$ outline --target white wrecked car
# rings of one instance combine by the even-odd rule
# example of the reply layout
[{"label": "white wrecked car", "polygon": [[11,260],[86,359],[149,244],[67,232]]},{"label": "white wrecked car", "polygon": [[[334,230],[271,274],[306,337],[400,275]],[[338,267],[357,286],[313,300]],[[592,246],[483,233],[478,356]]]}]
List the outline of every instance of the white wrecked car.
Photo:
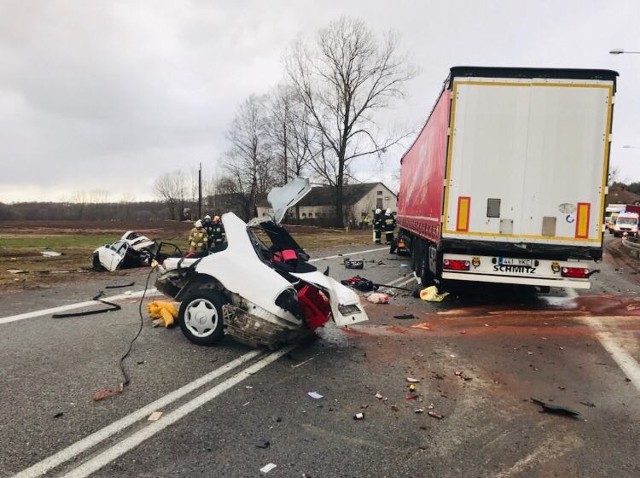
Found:
[{"label": "white wrecked car", "polygon": [[119,240],[111,244],[107,244],[98,248],[93,252],[92,259],[93,269],[97,271],[102,270],[114,271],[120,269],[149,266],[152,260],[157,254],[159,247],[157,243],[149,238],[134,231],[126,231]]},{"label": "white wrecked car", "polygon": [[185,336],[195,344],[208,345],[218,342],[226,332],[238,341],[254,347],[261,346],[272,348],[304,338],[331,319],[339,326],[351,325],[368,320],[357,293],[319,271],[308,262],[309,257],[284,228],[278,224],[287,210],[311,190],[308,179],[296,178],[293,182],[271,191],[268,197],[274,211],[274,217],[261,220],[255,219],[247,224],[231,212],[222,215],[221,219],[226,231],[227,245],[225,249],[202,258],[167,258],[160,264],[156,287],[165,294],[181,302],[178,320]]}]

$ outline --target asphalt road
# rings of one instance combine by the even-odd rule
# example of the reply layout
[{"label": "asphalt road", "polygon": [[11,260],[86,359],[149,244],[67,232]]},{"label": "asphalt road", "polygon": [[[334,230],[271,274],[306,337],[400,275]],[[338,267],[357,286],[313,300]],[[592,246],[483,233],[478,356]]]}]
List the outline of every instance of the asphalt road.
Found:
[{"label": "asphalt road", "polygon": [[[195,347],[176,329],[153,328],[136,294],[144,289],[147,270],[130,271],[95,281],[0,295],[0,476],[29,476],[166,477],[172,476],[287,477],[640,477],[638,446],[640,438],[640,301],[635,270],[607,255],[591,290],[577,292],[554,289],[548,295],[502,287],[468,287],[438,303],[423,302],[400,290],[388,305],[365,302],[371,321],[346,330],[327,326],[315,341],[275,352],[255,351],[226,339],[217,347]],[[378,283],[412,286],[405,259],[389,255],[385,249],[364,253],[360,251],[315,251],[316,266],[339,280],[357,273]],[[49,309],[90,300],[99,291],[122,296],[121,310],[97,315],[52,319]],[[95,393],[117,387],[124,380],[118,363],[142,324],[142,330],[123,366],[131,381],[123,392],[94,402]],[[578,414],[576,418],[542,411],[533,398]],[[345,269],[341,262],[345,256],[366,260],[364,271]],[[418,380],[414,399],[409,393],[408,377]],[[105,287],[131,280],[136,284],[119,290]],[[157,421],[147,420],[156,411],[163,413]],[[307,392],[317,392],[323,397],[315,400]],[[271,463],[277,466],[269,471],[259,471]]]}]

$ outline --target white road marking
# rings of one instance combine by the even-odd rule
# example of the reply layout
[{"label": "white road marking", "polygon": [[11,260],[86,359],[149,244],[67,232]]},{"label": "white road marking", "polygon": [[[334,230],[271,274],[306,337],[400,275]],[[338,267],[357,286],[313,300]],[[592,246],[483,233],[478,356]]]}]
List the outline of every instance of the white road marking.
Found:
[{"label": "white road marking", "polygon": [[139,420],[144,420],[150,413],[166,407],[177,400],[208,383],[234,369],[257,356],[262,355],[261,351],[252,351],[176,390],[132,413],[101,429],[17,474],[14,478],[29,478],[41,476],[61,464],[86,451],[115,434],[127,428]]},{"label": "white road marking", "polygon": [[[94,300],[87,301],[46,309],[0,318],[0,325],[8,323],[42,316],[91,306],[101,304],[101,302]],[[143,293],[146,297],[162,295],[157,289],[153,288],[147,290],[146,293],[144,291],[140,291],[131,293],[124,293],[119,295],[103,297],[103,299],[112,302],[117,302],[123,300],[142,297]]]},{"label": "white road marking", "polygon": [[150,424],[128,437],[122,440],[63,476],[67,478],[83,478],[100,469],[161,431],[202,406],[239,383],[253,375],[263,368],[291,351],[296,346],[289,346],[265,357],[258,362],[243,370],[171,412],[166,414],[159,420]]},{"label": "white road marking", "polygon": [[568,435],[560,438],[552,437],[546,440],[536,449],[531,453],[517,462],[508,470],[499,473],[494,477],[499,478],[506,478],[516,475],[520,475],[531,468],[536,462],[546,462],[561,457],[567,453],[581,446],[583,443],[582,439],[574,435]]},{"label": "white road marking", "polygon": [[323,260],[327,260],[337,258],[344,258],[349,257],[349,255],[355,256],[356,255],[364,254],[381,251],[390,249],[388,245],[387,247],[381,248],[372,249],[363,251],[357,251],[347,254],[341,254],[330,256],[323,257],[310,260],[309,262],[317,262]]},{"label": "white road marking", "polygon": [[609,332],[598,317],[584,317],[581,319],[596,331],[596,336],[604,348],[611,356],[639,392],[640,392],[640,366],[637,361],[622,348],[617,342],[613,334]]},{"label": "white road marking", "polygon": [[[611,356],[639,392],[640,392],[640,364],[618,344],[613,334],[606,329],[599,317],[591,317],[582,317],[581,319],[589,326],[596,331],[595,335],[598,339],[603,347]],[[575,298],[579,296],[574,289],[566,289],[566,295],[571,298]]]}]

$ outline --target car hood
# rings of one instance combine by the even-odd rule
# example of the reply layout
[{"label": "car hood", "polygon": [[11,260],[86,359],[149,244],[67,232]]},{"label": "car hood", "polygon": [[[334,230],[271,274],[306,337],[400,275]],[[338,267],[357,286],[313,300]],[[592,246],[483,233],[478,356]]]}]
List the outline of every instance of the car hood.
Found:
[{"label": "car hood", "polygon": [[272,208],[273,212],[271,217],[260,218],[256,218],[250,221],[248,225],[252,226],[265,221],[272,221],[276,223],[280,223],[288,209],[296,204],[311,191],[311,186],[308,178],[297,177],[282,187],[274,187],[268,194],[267,199]]}]

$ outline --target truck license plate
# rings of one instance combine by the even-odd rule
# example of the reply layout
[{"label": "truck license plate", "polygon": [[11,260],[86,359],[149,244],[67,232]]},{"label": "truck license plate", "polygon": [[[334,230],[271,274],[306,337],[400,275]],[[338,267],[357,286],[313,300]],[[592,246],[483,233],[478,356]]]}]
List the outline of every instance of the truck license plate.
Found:
[{"label": "truck license plate", "polygon": [[536,267],[535,259],[522,259],[518,258],[498,257],[498,265],[512,265],[519,266]]}]

